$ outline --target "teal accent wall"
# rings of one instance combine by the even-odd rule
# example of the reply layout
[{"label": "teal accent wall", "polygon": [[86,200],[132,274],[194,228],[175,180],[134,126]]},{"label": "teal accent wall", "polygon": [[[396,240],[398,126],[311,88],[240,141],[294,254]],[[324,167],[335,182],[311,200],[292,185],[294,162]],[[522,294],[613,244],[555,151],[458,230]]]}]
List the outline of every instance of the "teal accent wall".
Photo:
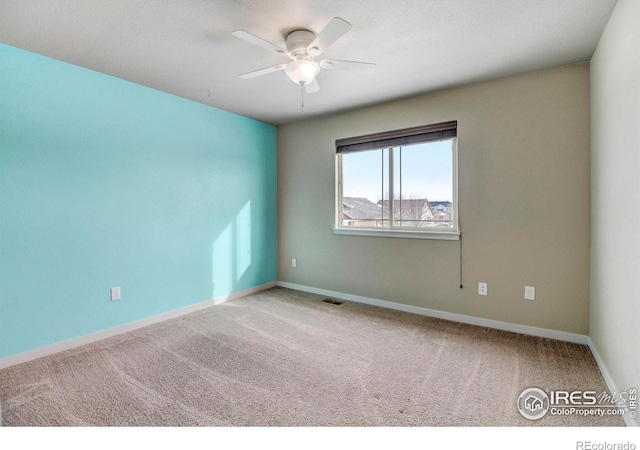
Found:
[{"label": "teal accent wall", "polygon": [[[275,281],[277,277],[276,180],[276,129],[272,126],[99,73],[0,44],[0,358],[68,340]],[[122,300],[110,302],[110,287],[121,286]]]}]

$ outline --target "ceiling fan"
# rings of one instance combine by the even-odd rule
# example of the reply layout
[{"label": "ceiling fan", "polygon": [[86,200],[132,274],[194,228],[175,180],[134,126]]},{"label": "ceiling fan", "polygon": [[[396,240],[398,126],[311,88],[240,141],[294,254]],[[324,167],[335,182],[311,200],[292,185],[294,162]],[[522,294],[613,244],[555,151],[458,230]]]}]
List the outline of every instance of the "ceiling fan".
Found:
[{"label": "ceiling fan", "polygon": [[306,93],[314,93],[320,90],[316,77],[321,69],[342,70],[362,74],[370,74],[376,66],[372,63],[327,59],[316,61],[315,58],[320,55],[351,28],[351,24],[340,18],[334,17],[321,32],[317,35],[311,31],[304,29],[298,29],[291,32],[286,36],[286,49],[276,44],[272,43],[243,30],[233,31],[233,35],[250,43],[289,57],[291,62],[261,69],[240,75],[244,80],[283,70],[294,83],[304,86]]}]

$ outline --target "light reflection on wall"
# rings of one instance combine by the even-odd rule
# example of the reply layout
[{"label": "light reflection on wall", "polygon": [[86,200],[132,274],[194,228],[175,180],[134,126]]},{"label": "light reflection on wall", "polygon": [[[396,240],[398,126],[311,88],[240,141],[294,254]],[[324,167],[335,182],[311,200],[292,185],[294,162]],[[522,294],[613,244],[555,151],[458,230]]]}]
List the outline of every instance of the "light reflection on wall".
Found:
[{"label": "light reflection on wall", "polygon": [[228,294],[234,290],[235,285],[243,276],[251,265],[251,202],[247,201],[234,220],[225,227],[213,244],[212,265],[213,295],[214,299]]},{"label": "light reflection on wall", "polygon": [[236,281],[239,281],[251,264],[251,206],[250,201],[248,201],[237,216],[236,225],[237,258],[237,268]]}]

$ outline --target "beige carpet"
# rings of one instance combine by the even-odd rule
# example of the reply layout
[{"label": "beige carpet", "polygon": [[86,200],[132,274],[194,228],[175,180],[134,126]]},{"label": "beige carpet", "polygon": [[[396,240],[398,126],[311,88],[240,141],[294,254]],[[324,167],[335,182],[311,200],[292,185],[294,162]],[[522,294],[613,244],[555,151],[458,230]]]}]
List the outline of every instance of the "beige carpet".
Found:
[{"label": "beige carpet", "polygon": [[585,346],[466,325],[347,302],[339,306],[322,302],[323,297],[276,288],[176,319],[0,371],[0,393],[4,426],[250,426],[558,426],[623,426],[620,417],[547,416],[535,422],[522,418],[516,408],[516,400],[523,388],[605,390],[605,385],[589,350]]}]

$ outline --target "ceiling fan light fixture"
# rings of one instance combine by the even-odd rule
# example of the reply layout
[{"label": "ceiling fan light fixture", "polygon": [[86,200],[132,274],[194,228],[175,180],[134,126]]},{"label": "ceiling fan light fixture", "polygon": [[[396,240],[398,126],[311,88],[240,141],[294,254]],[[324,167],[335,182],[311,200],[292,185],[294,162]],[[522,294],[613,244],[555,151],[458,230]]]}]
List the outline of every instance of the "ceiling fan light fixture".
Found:
[{"label": "ceiling fan light fixture", "polygon": [[353,61],[332,60],[324,59],[316,62],[315,58],[326,51],[332,44],[343,36],[351,28],[351,24],[338,17],[334,17],[318,34],[306,29],[295,29],[286,35],[286,49],[280,45],[270,42],[243,30],[236,30],[232,34],[236,37],[281,55],[284,54],[292,60],[287,64],[281,64],[253,71],[239,75],[242,79],[250,79],[283,70],[294,83],[302,87],[301,92],[310,94],[318,92],[320,88],[316,78],[322,69],[334,69],[363,74],[369,74],[376,64]]},{"label": "ceiling fan light fixture", "polygon": [[299,84],[309,84],[315,79],[321,69],[318,64],[312,61],[304,60],[293,60],[285,66],[285,72],[294,83]]}]

